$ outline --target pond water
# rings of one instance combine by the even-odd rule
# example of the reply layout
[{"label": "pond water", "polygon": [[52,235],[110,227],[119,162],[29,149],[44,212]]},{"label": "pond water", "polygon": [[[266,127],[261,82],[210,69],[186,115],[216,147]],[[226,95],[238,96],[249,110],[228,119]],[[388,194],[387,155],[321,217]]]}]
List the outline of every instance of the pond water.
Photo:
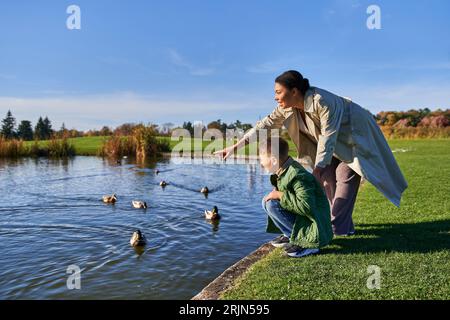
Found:
[{"label": "pond water", "polygon": [[[265,232],[266,217],[261,208],[261,199],[272,187],[258,164],[232,164],[210,163],[198,164],[180,163],[174,159],[167,159],[154,163],[137,164],[131,160],[123,160],[122,165],[96,157],[77,157],[67,160],[27,159],[0,161],[0,299],[189,299],[228,267],[273,237]],[[81,268],[80,289],[69,290],[67,286],[68,276],[67,269],[71,264]],[[147,238],[147,246],[141,251],[130,246],[129,241],[134,229],[140,229]],[[203,209],[211,209],[216,204],[222,217],[218,225],[212,225],[204,219]],[[118,201],[114,206],[102,203],[101,196],[117,193]],[[132,208],[131,200],[145,200],[149,206],[146,211]],[[198,191],[205,185],[211,190],[207,198]],[[158,185],[162,179],[169,183],[164,189]],[[159,174],[154,173],[154,168],[160,170]]]}]

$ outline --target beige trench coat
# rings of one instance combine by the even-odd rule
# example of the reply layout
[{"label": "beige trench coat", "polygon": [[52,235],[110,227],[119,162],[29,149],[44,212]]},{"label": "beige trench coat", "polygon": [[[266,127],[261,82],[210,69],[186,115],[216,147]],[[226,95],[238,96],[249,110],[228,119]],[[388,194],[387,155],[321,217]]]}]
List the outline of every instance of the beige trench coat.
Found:
[{"label": "beige trench coat", "polygon": [[[341,97],[322,89],[312,87],[306,92],[304,106],[306,126],[297,108],[283,108],[278,106],[271,114],[256,123],[255,127],[244,136],[248,139],[259,129],[280,129],[284,124],[297,149],[298,161],[307,168],[312,169],[316,166],[323,167],[330,164],[333,156],[346,163],[353,170],[371,183],[388,199],[396,206],[400,205],[401,195],[407,187],[407,183],[380,129],[371,113],[349,99]],[[303,132],[309,132],[309,136]]]}]

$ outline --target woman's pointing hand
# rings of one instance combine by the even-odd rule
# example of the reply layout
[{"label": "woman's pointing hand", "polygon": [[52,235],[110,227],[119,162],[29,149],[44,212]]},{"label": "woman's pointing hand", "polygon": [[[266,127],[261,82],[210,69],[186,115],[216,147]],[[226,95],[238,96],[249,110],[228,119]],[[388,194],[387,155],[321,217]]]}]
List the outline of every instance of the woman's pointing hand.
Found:
[{"label": "woman's pointing hand", "polygon": [[233,152],[235,148],[234,146],[233,146],[220,150],[213,153],[214,155],[218,155],[222,156],[225,161]]}]

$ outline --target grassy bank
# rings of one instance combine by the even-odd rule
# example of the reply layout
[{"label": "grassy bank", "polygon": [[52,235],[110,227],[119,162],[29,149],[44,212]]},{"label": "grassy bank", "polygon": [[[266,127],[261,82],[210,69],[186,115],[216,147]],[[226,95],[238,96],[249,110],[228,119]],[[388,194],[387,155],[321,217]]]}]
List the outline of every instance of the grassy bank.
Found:
[{"label": "grassy bank", "polygon": [[[68,142],[74,146],[76,155],[82,155],[93,156],[98,155],[100,149],[105,140],[110,137],[104,136],[95,136],[93,137],[89,137],[69,138]],[[191,149],[192,151],[196,151],[203,150],[208,147],[211,143],[211,141],[204,141],[200,142],[199,139],[193,139],[188,142],[184,142],[183,147],[187,150]],[[171,150],[181,142],[178,141],[172,141],[170,137],[158,137],[159,140],[164,140],[169,142]],[[394,139],[390,141],[393,146],[403,142],[412,141],[410,140],[402,139],[398,140]],[[295,147],[291,140],[289,141],[291,153],[293,155],[295,155]],[[32,141],[26,141],[23,146],[30,147],[34,142]],[[48,143],[47,139],[43,141],[39,141],[39,145],[46,146]],[[430,141],[430,139],[416,139],[413,141]],[[220,145],[225,146],[223,140],[216,141]],[[441,141],[444,143],[449,140],[443,139],[441,140],[435,139],[432,141]],[[249,146],[247,146],[246,153],[248,153]]]},{"label": "grassy bank", "polygon": [[[450,299],[450,204],[449,200],[450,188],[449,178],[450,170],[450,140],[395,140],[389,142],[409,185],[399,209],[390,203],[369,183],[363,185],[359,193],[354,213],[357,235],[352,237],[336,237],[331,245],[323,249],[322,254],[302,259],[291,259],[284,257],[279,248],[251,267],[237,282],[235,286],[223,295],[222,299],[418,299]],[[378,265],[381,269],[381,289],[369,290],[366,285],[369,274],[367,270],[369,265]]]},{"label": "grassy bank", "polygon": [[[67,138],[68,142],[74,146],[76,155],[93,155],[91,156],[97,155],[99,149],[104,141],[108,137],[97,136],[99,137],[87,137],[71,138]],[[44,140],[38,142],[40,146],[45,146],[49,144],[49,140]],[[24,141],[25,146],[29,147],[33,145],[35,141]]]},{"label": "grassy bank", "polygon": [[[71,138],[67,139],[69,143],[74,146],[76,155],[82,155],[93,156],[98,155],[103,143],[110,137],[106,136],[95,136],[93,137],[87,137]],[[198,151],[203,150],[209,145],[210,145],[211,141],[200,141],[200,139],[193,139],[190,141],[181,142],[176,140],[172,141],[170,137],[158,137],[156,138],[162,141],[168,141],[171,149],[181,143],[181,146],[186,150]],[[44,140],[38,142],[40,146],[44,146],[48,145],[49,141],[48,140]],[[33,145],[35,141],[26,141],[23,146],[29,147]],[[224,145],[222,139],[217,143]]]}]

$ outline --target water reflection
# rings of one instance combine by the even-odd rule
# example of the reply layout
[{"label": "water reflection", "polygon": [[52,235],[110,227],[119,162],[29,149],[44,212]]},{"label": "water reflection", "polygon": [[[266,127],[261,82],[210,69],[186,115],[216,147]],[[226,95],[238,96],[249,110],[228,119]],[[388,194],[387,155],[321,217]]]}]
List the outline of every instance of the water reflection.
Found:
[{"label": "water reflection", "polygon": [[[270,189],[266,176],[262,176],[258,166],[215,164],[208,163],[201,165],[179,164],[169,159],[137,163],[132,159],[122,159],[120,166],[114,161],[93,157],[77,157],[65,160],[35,159],[0,160],[0,190],[8,190],[0,199],[0,235],[2,250],[2,267],[0,271],[0,298],[29,298],[52,299],[90,298],[189,299],[220,272],[273,236],[264,233],[266,217],[260,208],[261,197]],[[77,264],[82,270],[82,290],[66,290],[67,266]],[[147,238],[147,247],[132,248],[129,242],[132,232],[141,229]],[[222,221],[208,221],[204,219],[204,209],[211,209],[215,204],[221,209]],[[113,205],[102,203],[102,195],[117,193],[118,201]],[[149,208],[145,211],[132,208],[131,200],[147,201]],[[170,184],[162,189],[158,183],[164,179]],[[200,193],[200,189],[206,185],[209,189],[209,194]]]}]

